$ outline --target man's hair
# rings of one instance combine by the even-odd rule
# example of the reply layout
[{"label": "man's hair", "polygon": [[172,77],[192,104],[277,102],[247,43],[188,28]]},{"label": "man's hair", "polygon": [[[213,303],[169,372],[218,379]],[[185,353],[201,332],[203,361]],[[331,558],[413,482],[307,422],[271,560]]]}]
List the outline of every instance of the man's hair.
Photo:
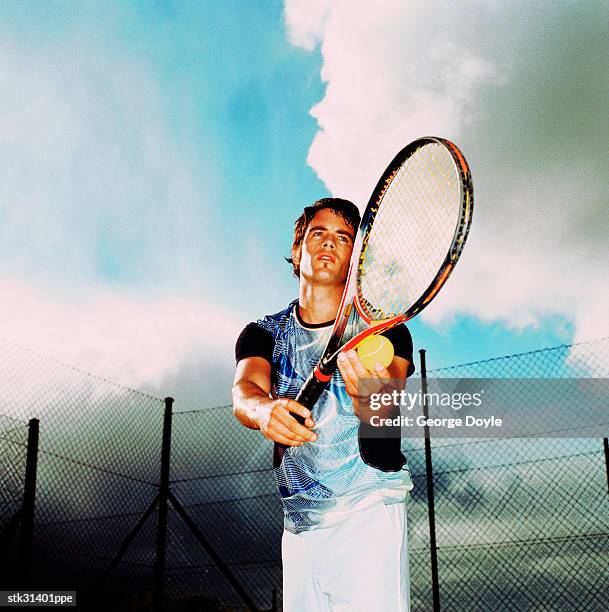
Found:
[{"label": "man's hair", "polygon": [[[292,247],[292,255],[302,245],[306,231],[315,214],[320,210],[329,209],[338,215],[356,232],[359,226],[360,220],[360,214],[358,208],[350,201],[339,198],[323,198],[316,201],[313,205],[305,207],[304,211],[296,221],[294,227],[294,235]],[[294,274],[298,279],[300,275],[299,265],[294,262],[293,257],[285,258],[288,263],[292,264]]]}]

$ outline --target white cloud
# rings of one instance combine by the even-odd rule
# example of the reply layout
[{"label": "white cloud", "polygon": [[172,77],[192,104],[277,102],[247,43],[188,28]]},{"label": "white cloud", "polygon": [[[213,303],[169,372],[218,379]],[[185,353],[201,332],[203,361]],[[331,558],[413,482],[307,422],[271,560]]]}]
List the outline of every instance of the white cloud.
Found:
[{"label": "white cloud", "polygon": [[285,18],[289,33],[290,39],[292,43],[309,51],[313,50],[316,44],[321,40],[326,20],[330,11],[330,6],[331,2],[328,0],[312,0],[306,3],[291,1],[286,2],[285,9]]},{"label": "white cloud", "polygon": [[[331,192],[353,199],[364,206],[380,172],[401,146],[419,136],[436,134],[457,138],[464,126],[472,119],[470,107],[479,84],[490,81],[501,82],[501,77],[496,66],[476,53],[458,37],[444,39],[439,32],[437,7],[427,8],[397,1],[387,1],[373,4],[362,2],[333,2],[324,4],[324,8],[309,14],[300,3],[288,1],[286,5],[286,20],[292,42],[311,49],[311,40],[320,40],[323,59],[321,77],[327,84],[324,98],[310,111],[320,125],[308,155],[308,162]],[[447,14],[439,24],[444,27],[453,15]]]},{"label": "white cloud", "polygon": [[597,93],[607,93],[606,74],[594,73],[594,57],[605,55],[607,45],[604,30],[597,26],[594,6],[589,9],[559,3],[551,7],[473,2],[326,2],[311,13],[295,0],[287,0],[285,15],[291,42],[310,50],[318,40],[323,60],[320,77],[328,84],[323,99],[310,110],[320,126],[309,150],[308,162],[333,194],[348,197],[364,205],[382,169],[403,145],[421,135],[442,135],[461,145],[473,169],[476,205],[472,232],[462,260],[439,299],[422,315],[437,326],[457,313],[467,313],[488,321],[498,320],[517,328],[536,325],[547,315],[561,314],[576,321],[575,341],[609,334],[606,232],[599,232],[599,225],[606,226],[606,171],[598,161],[606,158],[607,102],[599,106]]},{"label": "white cloud", "polygon": [[[133,388],[153,389],[160,395],[175,394],[176,389],[164,388],[166,381],[176,376],[182,367],[194,361],[198,363],[200,379],[209,376],[209,368],[216,369],[218,363],[230,363],[233,343],[241,323],[229,314],[208,304],[198,296],[164,296],[162,291],[111,290],[103,287],[91,287],[84,293],[53,297],[18,282],[0,281],[2,304],[0,311],[0,338],[53,357],[66,363]],[[201,398],[203,406],[210,403]],[[35,379],[36,371],[29,374]]]},{"label": "white cloud", "polygon": [[[203,247],[212,251],[217,240],[206,220],[209,210],[206,183],[212,184],[186,142],[177,135],[180,126],[167,117],[159,81],[118,48],[78,38],[66,44],[33,49],[9,43],[8,35],[0,48],[0,246],[0,337],[122,384],[161,394],[186,395],[199,406],[227,399],[230,386],[231,352],[240,324],[231,312],[222,309],[216,286],[223,281],[220,268],[200,266]],[[185,368],[192,367],[191,377],[180,390],[167,385]]]},{"label": "white cloud", "polygon": [[170,116],[160,83],[145,67],[119,49],[81,40],[64,45],[33,50],[6,43],[0,47],[0,88],[4,93],[0,101],[0,203],[3,223],[0,227],[0,273],[22,276],[43,284],[52,277],[54,283],[116,276],[137,283],[174,275],[178,265],[182,274],[192,273],[191,263],[203,244],[212,246],[216,236],[206,230],[205,216],[214,182],[196,158],[190,141],[182,137],[180,121]]}]

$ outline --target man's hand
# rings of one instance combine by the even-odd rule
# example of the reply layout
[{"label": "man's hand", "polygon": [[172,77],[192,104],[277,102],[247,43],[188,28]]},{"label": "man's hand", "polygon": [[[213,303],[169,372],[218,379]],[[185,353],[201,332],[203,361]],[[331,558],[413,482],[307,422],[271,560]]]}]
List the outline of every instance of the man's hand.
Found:
[{"label": "man's hand", "polygon": [[[310,410],[293,400],[285,398],[272,400],[257,409],[256,414],[259,427],[264,436],[273,441],[289,446],[299,446],[306,442],[314,442],[318,435],[311,431],[315,425]],[[301,425],[291,414],[297,414],[305,419],[305,424]]]},{"label": "man's hand", "polygon": [[338,367],[346,386],[347,394],[352,398],[355,414],[362,419],[360,407],[364,407],[372,394],[390,392],[396,389],[404,389],[408,362],[402,358],[396,357],[387,369],[381,364],[376,364],[375,371],[371,372],[363,366],[355,349],[338,354]]},{"label": "man's hand", "polygon": [[[248,357],[239,361],[232,390],[233,398],[233,411],[238,420],[245,426],[252,429],[259,429],[265,437],[287,446],[298,446],[306,442],[313,442],[317,439],[317,435],[311,431],[315,426],[310,410],[295,401],[287,398],[272,399],[269,397],[271,389],[271,365],[266,359],[259,357]],[[300,415],[305,420],[304,427],[292,414]]]},{"label": "man's hand", "polygon": [[355,349],[350,351],[338,353],[338,367],[346,386],[346,390],[349,396],[353,399],[367,399],[371,394],[380,392],[384,385],[383,380],[387,381],[391,376],[389,370],[380,364],[376,364],[375,371],[371,372],[363,366]]}]

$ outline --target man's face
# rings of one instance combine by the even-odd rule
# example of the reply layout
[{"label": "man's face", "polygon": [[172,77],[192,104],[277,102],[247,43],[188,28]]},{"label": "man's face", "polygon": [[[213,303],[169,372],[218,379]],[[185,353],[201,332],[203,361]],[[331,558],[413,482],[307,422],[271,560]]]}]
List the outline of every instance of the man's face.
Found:
[{"label": "man's face", "polygon": [[329,209],[322,209],[315,214],[308,227],[301,246],[293,254],[293,259],[299,263],[301,277],[311,282],[332,285],[343,285],[346,280],[354,239],[354,231],[341,216]]}]

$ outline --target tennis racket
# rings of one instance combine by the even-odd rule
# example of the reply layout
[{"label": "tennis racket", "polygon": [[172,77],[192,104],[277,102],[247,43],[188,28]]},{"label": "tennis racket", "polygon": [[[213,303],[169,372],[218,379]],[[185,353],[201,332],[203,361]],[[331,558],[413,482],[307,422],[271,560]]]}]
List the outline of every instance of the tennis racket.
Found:
[{"label": "tennis racket", "polygon": [[[354,348],[365,338],[407,321],[423,310],[438,293],[452,272],[462,252],[471,224],[473,208],[473,188],[469,166],[459,149],[450,141],[435,137],[424,137],[411,143],[401,150],[385,170],[372,194],[363,216],[355,239],[347,281],[330,337],[321,359],[301,388],[295,400],[309,409],[314,407],[336,368],[338,352]],[[343,336],[353,308],[369,326],[344,343]]]}]

